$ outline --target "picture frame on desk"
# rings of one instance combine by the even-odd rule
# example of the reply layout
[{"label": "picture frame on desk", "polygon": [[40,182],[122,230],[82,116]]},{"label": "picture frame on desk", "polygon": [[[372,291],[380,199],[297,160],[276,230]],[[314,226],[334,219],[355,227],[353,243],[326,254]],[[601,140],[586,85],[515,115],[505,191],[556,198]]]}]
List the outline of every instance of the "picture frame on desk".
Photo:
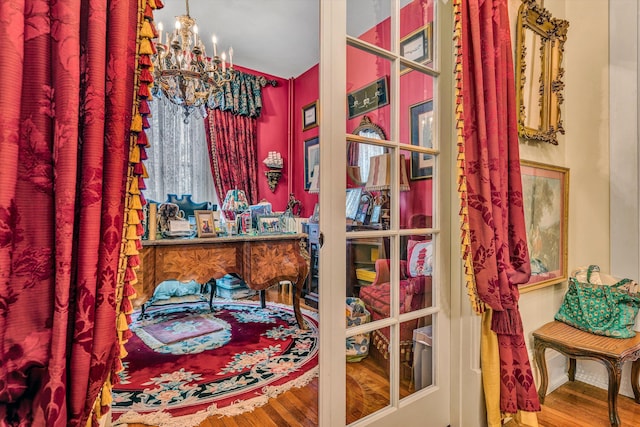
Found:
[{"label": "picture frame on desk", "polygon": [[215,223],[214,212],[209,210],[195,210],[196,223],[197,235],[198,238],[215,237],[217,236]]},{"label": "picture frame on desk", "polygon": [[374,205],[372,211],[370,219],[370,223],[372,224],[376,224],[380,222],[381,212],[382,205]]},{"label": "picture frame on desk", "polygon": [[258,217],[258,232],[261,234],[275,234],[283,232],[282,227],[281,219],[280,215],[264,215]]}]

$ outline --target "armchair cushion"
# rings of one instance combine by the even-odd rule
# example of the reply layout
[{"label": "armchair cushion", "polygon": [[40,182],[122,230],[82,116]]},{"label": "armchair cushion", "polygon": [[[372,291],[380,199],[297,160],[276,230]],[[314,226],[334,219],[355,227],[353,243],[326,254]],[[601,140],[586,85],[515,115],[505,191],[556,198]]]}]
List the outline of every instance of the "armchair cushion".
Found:
[{"label": "armchair cushion", "polygon": [[409,277],[428,276],[432,275],[433,265],[433,252],[432,241],[423,241],[409,240],[407,247],[408,249],[407,253],[408,263],[407,274]]}]

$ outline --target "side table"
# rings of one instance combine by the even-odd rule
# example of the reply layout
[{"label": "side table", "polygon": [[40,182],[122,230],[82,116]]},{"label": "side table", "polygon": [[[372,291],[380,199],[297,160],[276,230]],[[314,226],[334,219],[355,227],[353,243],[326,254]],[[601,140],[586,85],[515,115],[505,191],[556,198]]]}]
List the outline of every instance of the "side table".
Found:
[{"label": "side table", "polygon": [[640,333],[632,338],[623,339],[606,337],[585,332],[559,321],[554,321],[544,325],[533,332],[534,342],[535,362],[538,367],[541,379],[538,391],[538,395],[541,405],[544,401],[548,384],[548,375],[545,354],[546,348],[552,348],[569,358],[568,376],[570,381],[575,381],[576,359],[587,359],[598,360],[606,366],[608,373],[608,395],[609,417],[611,426],[616,427],[620,426],[620,420],[617,410],[617,401],[620,385],[622,366],[625,361],[633,361],[631,373],[631,382],[636,404],[640,402],[640,388],[639,384],[640,364]]}]

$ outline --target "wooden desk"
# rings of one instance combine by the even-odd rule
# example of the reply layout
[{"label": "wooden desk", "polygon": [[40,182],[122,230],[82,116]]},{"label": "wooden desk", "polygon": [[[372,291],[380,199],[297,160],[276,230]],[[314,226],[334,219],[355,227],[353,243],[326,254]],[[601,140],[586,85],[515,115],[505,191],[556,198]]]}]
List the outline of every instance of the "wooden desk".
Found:
[{"label": "wooden desk", "polygon": [[[309,270],[309,259],[306,249],[306,234],[281,234],[277,235],[243,236],[190,239],[179,239],[145,240],[140,254],[141,266],[138,272],[138,283],[134,286],[138,297],[132,302],[138,307],[151,298],[158,284],[166,280],[175,280],[186,282],[193,280],[203,284],[212,279],[218,279],[229,273],[235,273],[241,276],[251,289],[262,291],[282,281],[290,281],[294,284],[293,307],[298,324],[301,328],[306,329],[300,310],[301,291]],[[265,307],[264,292],[261,292],[261,303]]]},{"label": "wooden desk", "polygon": [[539,402],[544,404],[548,382],[547,366],[544,354],[547,348],[551,348],[561,353],[569,358],[569,366],[568,375],[570,381],[575,381],[576,359],[587,359],[598,360],[606,366],[609,378],[608,391],[609,419],[611,426],[620,426],[620,421],[617,410],[617,398],[620,386],[622,366],[625,361],[632,361],[631,382],[636,403],[640,403],[640,389],[639,385],[640,363],[640,333],[632,338],[624,339],[604,337],[579,330],[559,321],[554,321],[544,325],[533,332],[535,360],[540,372],[541,379],[538,391]]}]

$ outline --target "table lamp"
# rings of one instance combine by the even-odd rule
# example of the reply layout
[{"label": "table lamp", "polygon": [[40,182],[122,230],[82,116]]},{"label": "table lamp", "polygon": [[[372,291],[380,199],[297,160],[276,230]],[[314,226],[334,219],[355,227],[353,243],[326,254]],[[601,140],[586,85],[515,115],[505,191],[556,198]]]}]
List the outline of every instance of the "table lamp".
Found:
[{"label": "table lamp", "polygon": [[[390,199],[389,192],[391,185],[391,153],[384,154],[370,157],[369,174],[364,188],[368,191],[376,191],[380,192],[377,204],[380,204],[382,212],[381,219],[384,227],[388,228],[390,223]],[[400,179],[400,191],[409,191],[410,187],[406,169],[405,155],[400,155],[400,163],[399,167]]]},{"label": "table lamp", "polygon": [[249,204],[245,192],[242,190],[237,189],[233,189],[228,191],[225,197],[224,201],[222,205],[221,210],[223,216],[226,221],[235,221],[238,214],[245,211],[249,209]]}]

